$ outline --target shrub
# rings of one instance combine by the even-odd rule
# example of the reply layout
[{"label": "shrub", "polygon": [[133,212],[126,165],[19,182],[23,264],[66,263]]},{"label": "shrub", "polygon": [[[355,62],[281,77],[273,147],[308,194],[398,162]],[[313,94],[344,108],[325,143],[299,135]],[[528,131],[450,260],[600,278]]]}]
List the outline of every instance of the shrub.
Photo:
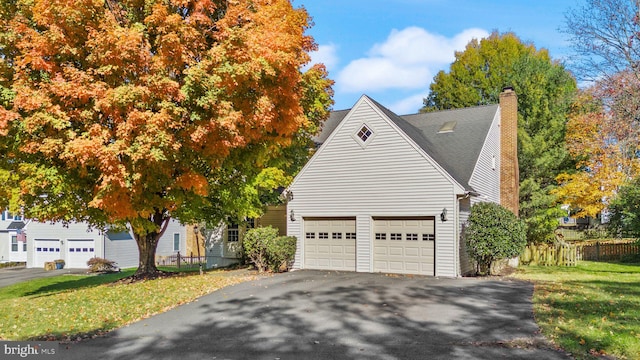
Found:
[{"label": "shrub", "polygon": [[267,244],[268,264],[271,271],[275,272],[288,271],[290,268],[295,255],[296,249],[297,238],[292,236],[279,236]]},{"label": "shrub", "polygon": [[291,263],[294,257],[296,248],[296,237],[278,236],[278,230],[270,226],[267,227],[263,227],[251,229],[246,233],[243,239],[243,246],[244,254],[252,264],[256,267],[259,272],[269,271],[276,272],[288,270]]},{"label": "shrub", "polygon": [[106,259],[97,257],[93,257],[86,262],[89,268],[89,273],[108,273],[119,272],[120,270],[116,263],[116,262]]},{"label": "shrub", "polygon": [[468,254],[476,263],[476,273],[481,274],[490,273],[492,263],[498,260],[507,259],[517,256],[523,251],[526,244],[526,225],[506,208],[494,203],[479,203],[473,205],[464,234]]}]

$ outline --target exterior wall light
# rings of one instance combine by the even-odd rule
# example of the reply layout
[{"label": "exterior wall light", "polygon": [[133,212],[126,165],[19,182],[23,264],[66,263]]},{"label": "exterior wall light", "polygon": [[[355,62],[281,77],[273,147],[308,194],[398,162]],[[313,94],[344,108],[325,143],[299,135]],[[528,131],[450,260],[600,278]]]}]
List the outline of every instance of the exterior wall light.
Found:
[{"label": "exterior wall light", "polygon": [[444,222],[448,220],[447,215],[447,209],[445,208],[444,207],[440,215],[441,221]]}]

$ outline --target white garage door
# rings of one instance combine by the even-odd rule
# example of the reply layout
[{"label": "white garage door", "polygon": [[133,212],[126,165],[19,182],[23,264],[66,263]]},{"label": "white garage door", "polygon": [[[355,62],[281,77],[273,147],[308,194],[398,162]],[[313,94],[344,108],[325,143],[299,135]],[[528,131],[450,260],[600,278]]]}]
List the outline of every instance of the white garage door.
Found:
[{"label": "white garage door", "polygon": [[34,267],[44,267],[45,262],[51,262],[58,259],[62,259],[63,257],[60,252],[60,241],[57,239],[35,239],[34,242],[35,256]]},{"label": "white garage door", "polygon": [[314,219],[304,219],[305,234],[304,251],[304,268],[311,269],[343,270],[350,271],[355,271],[356,267],[356,240],[355,219]]},{"label": "white garage door", "polygon": [[374,272],[431,275],[435,275],[435,218],[429,217],[421,218],[405,218],[401,219],[383,218],[374,219]]},{"label": "white garage door", "polygon": [[95,256],[95,244],[94,240],[90,239],[73,239],[71,240],[67,240],[67,260],[66,267],[71,268],[87,268],[87,261]]}]

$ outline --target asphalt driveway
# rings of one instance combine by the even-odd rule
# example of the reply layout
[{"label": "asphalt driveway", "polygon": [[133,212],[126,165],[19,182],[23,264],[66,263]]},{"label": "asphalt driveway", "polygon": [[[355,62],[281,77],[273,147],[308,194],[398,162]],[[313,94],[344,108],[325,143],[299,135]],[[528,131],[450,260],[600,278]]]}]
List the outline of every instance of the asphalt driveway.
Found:
[{"label": "asphalt driveway", "polygon": [[21,282],[39,278],[68,274],[86,274],[87,270],[85,269],[63,269],[46,271],[42,268],[26,268],[23,266],[19,267],[4,268],[0,269],[0,288]]},{"label": "asphalt driveway", "polygon": [[341,272],[297,271],[264,278],[226,288],[201,298],[194,302],[115,331],[104,337],[60,346],[61,359],[270,359],[563,359],[569,359],[567,355],[549,347],[537,333],[538,329],[532,318],[532,284],[513,280],[444,279],[416,276],[397,276]]}]

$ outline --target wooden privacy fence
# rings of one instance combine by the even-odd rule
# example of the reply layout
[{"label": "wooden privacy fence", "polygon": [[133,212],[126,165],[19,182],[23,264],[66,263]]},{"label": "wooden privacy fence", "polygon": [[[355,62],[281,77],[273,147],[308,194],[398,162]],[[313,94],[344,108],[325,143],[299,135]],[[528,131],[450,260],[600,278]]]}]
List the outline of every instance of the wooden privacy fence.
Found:
[{"label": "wooden privacy fence", "polygon": [[549,245],[544,244],[540,245],[527,245],[520,259],[522,263],[526,264],[548,266],[576,266],[578,257],[577,254],[577,247],[569,245]]},{"label": "wooden privacy fence", "polygon": [[597,243],[585,244],[577,246],[578,250],[578,260],[584,260],[599,261],[618,260],[627,255],[633,255],[640,254],[640,246],[636,243],[607,243],[595,242]]}]

